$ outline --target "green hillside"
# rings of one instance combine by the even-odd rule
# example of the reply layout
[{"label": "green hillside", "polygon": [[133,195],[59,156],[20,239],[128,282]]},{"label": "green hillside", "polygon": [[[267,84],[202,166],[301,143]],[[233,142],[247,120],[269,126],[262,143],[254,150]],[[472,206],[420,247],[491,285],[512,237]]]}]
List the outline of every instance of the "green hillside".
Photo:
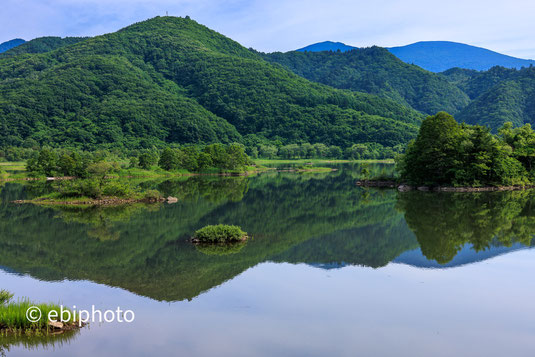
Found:
[{"label": "green hillside", "polygon": [[427,114],[434,114],[439,111],[447,111],[455,114],[469,103],[469,98],[465,93],[442,77],[416,66],[407,64],[398,59],[386,49],[378,47],[372,47],[344,52],[325,51],[321,52],[293,52],[264,54],[264,58],[270,62],[277,63],[299,75],[310,80],[337,88],[369,93],[393,100]]},{"label": "green hillside", "polygon": [[516,77],[520,71],[497,66],[485,71],[478,71],[458,68],[454,68],[441,73],[449,82],[456,85],[468,95],[470,99],[475,99],[497,84],[509,79]]},{"label": "green hillside", "polygon": [[36,143],[54,146],[76,146],[88,149],[99,147],[118,148],[132,148],[162,146],[167,143],[200,143],[237,141],[252,143],[279,140],[283,143],[303,142],[322,143],[347,147],[360,142],[377,142],[385,146],[393,146],[413,138],[422,117],[419,113],[392,101],[367,94],[339,90],[310,82],[280,67],[271,64],[239,44],[187,18],[158,17],[126,28],[115,33],[91,38],[41,54],[24,54],[0,58],[0,145],[28,146]]},{"label": "green hillside", "polygon": [[475,97],[471,104],[461,111],[458,116],[459,121],[464,121],[470,124],[478,124],[488,126],[495,131],[506,122],[511,122],[516,126],[521,126],[527,123],[535,126],[535,67],[527,68],[520,70],[510,70],[498,67],[486,72],[478,73],[465,84],[467,88],[467,92],[472,93]]}]

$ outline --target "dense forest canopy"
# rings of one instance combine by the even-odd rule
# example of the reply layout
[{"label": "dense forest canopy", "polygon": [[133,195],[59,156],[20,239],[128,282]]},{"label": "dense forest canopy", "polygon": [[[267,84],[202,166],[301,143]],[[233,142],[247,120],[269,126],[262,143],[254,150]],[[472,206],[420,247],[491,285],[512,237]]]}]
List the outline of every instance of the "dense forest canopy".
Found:
[{"label": "dense forest canopy", "polygon": [[[43,146],[77,148],[86,150],[103,149],[127,150],[162,148],[171,144],[242,143],[253,157],[264,148],[280,148],[287,145],[319,144],[339,148],[345,157],[349,148],[367,146],[380,154],[363,157],[382,157],[386,153],[398,153],[415,136],[425,113],[431,115],[439,111],[451,112],[462,122],[487,126],[495,133],[507,121],[516,127],[535,123],[535,69],[531,67],[518,70],[496,67],[484,72],[456,68],[437,74],[403,62],[384,49],[377,47],[340,52],[297,52],[264,54],[245,48],[236,42],[188,18],[158,17],[125,28],[117,32],[92,38],[44,37],[27,42],[0,55],[0,148],[12,147],[39,148]],[[285,150],[281,156],[297,156]]]},{"label": "dense forest canopy", "polygon": [[454,114],[460,121],[487,126],[495,133],[505,122],[511,122],[516,126],[521,126],[527,123],[535,124],[535,68],[531,67],[514,69],[496,66],[486,71],[452,68],[439,74],[431,73],[417,66],[404,63],[385,49],[377,47],[343,51],[297,52],[262,54],[269,62],[277,63],[299,75],[313,81],[338,88],[366,92],[390,99],[426,114],[434,114],[440,111],[444,111]]},{"label": "dense forest canopy", "polygon": [[339,146],[343,149],[357,143],[373,142],[389,148],[405,143],[414,136],[423,117],[418,112],[390,100],[363,93],[339,90],[311,82],[265,60],[258,54],[188,18],[160,17],[130,26],[115,33],[82,40],[51,40],[47,49],[43,39],[27,46],[41,46],[42,50],[0,58],[0,146],[37,146],[41,145],[78,147],[83,149],[106,148],[123,149],[161,147],[171,143],[224,143],[239,142],[247,144],[276,143],[288,144],[305,142]]}]

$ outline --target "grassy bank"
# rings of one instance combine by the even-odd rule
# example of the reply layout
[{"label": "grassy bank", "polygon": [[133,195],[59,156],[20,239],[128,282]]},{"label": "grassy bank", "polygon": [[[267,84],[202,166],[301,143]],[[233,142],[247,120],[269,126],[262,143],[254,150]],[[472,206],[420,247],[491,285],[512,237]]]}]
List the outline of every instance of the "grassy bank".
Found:
[{"label": "grassy bank", "polygon": [[[272,168],[265,167],[257,164],[256,166],[247,166],[242,169],[230,170],[224,170],[217,168],[207,168],[197,172],[192,172],[184,169],[169,171],[163,169],[157,166],[153,166],[149,169],[144,169],[137,167],[133,167],[121,168],[115,172],[111,172],[105,176],[111,178],[147,178],[172,177],[206,175],[220,176],[241,175],[249,175],[272,170]],[[25,162],[4,162],[0,164],[0,180],[47,180],[47,175],[31,175],[26,169]]]},{"label": "grassy bank", "polygon": [[[0,336],[6,336],[16,334],[20,335],[24,334],[29,335],[35,334],[40,335],[51,333],[55,330],[72,330],[77,328],[77,324],[74,318],[74,314],[69,310],[63,307],[63,311],[68,310],[70,318],[67,319],[67,314],[65,314],[61,328],[50,326],[48,318],[51,312],[55,312],[55,316],[59,317],[61,313],[61,307],[55,304],[45,304],[41,303],[37,304],[27,299],[23,299],[16,301],[12,301],[13,295],[5,290],[0,290]],[[34,312],[28,316],[29,309],[33,309]],[[31,318],[35,321],[30,321]]]}]

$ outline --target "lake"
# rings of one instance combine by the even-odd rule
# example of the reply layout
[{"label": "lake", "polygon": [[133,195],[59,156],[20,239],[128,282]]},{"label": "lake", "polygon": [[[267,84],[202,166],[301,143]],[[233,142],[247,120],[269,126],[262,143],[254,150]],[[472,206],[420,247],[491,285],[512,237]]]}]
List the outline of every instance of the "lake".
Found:
[{"label": "lake", "polygon": [[[196,177],[142,182],[180,200],[175,204],[93,208],[55,208],[10,204],[11,200],[35,197],[48,190],[47,183],[5,183],[0,190],[0,287],[35,301],[60,303],[68,307],[133,310],[136,319],[130,323],[93,323],[75,333],[51,338],[0,338],[1,351],[11,356],[148,356],[153,355],[212,356],[532,356],[535,349],[535,250],[531,249],[535,225],[535,191],[468,193],[399,192],[355,186],[362,168],[359,164],[344,164],[331,173],[305,173],[270,172],[251,177]],[[237,224],[253,237],[247,243],[226,247],[196,247],[187,241],[195,230],[209,224]],[[372,173],[393,170],[390,164],[371,165]]]}]

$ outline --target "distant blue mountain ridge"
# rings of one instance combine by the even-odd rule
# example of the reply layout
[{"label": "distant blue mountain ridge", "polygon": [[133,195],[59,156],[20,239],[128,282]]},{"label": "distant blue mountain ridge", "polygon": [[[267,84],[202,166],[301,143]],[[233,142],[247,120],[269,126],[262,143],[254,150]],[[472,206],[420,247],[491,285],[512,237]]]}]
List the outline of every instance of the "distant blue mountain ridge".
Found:
[{"label": "distant blue mountain ridge", "polygon": [[22,44],[26,42],[25,40],[21,39],[14,39],[0,44],[0,53],[6,52],[7,51]]},{"label": "distant blue mountain ridge", "polygon": [[[390,52],[403,61],[407,63],[416,65],[432,72],[441,72],[455,67],[482,71],[487,70],[495,66],[500,66],[508,68],[515,68],[528,67],[535,64],[535,60],[523,59],[501,54],[487,49],[455,42],[441,41],[427,41],[425,42],[419,42],[405,46],[387,48]],[[325,41],[296,50],[302,52],[337,51],[339,50],[343,52],[358,48],[338,42]]]},{"label": "distant blue mountain ridge", "polygon": [[357,47],[349,46],[343,43],[339,42],[326,41],[324,42],[316,43],[297,50],[299,52],[314,52],[331,51],[335,51],[335,52],[339,50],[343,52],[349,51],[353,49],[357,49]]}]

